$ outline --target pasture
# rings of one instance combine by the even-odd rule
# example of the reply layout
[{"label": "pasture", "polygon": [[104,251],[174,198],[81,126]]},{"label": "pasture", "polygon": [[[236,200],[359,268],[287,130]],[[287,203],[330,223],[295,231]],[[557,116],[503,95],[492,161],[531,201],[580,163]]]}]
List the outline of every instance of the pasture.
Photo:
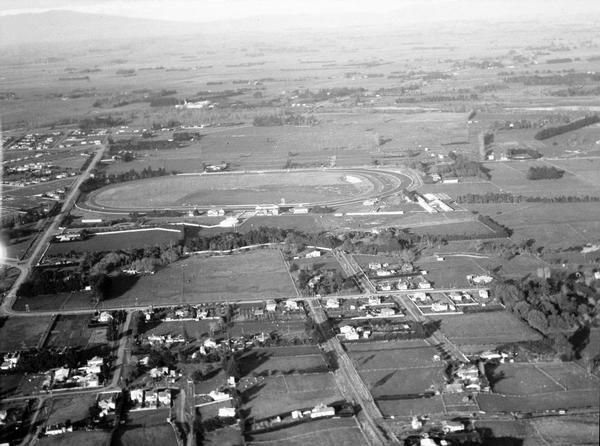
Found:
[{"label": "pasture", "polygon": [[326,373],[295,375],[285,375],[270,377],[244,378],[245,385],[242,391],[243,409],[249,412],[249,416],[260,419],[298,409],[313,407],[319,403],[330,404],[343,399],[336,385],[332,374]]},{"label": "pasture", "polygon": [[91,446],[105,446],[110,440],[110,432],[102,430],[89,431],[81,430],[61,435],[44,437],[37,440],[37,444],[44,446],[80,446],[83,444]]},{"label": "pasture", "polygon": [[261,249],[240,254],[206,257],[192,256],[171,264],[160,270],[156,274],[130,278],[114,289],[111,297],[102,303],[102,307],[151,304],[159,306],[176,304],[181,302],[196,303],[211,301],[232,302],[250,299],[263,299],[271,297],[296,296],[295,290],[288,273],[285,268],[279,250]]},{"label": "pasture", "polygon": [[535,428],[536,432],[545,440],[544,443],[551,446],[559,446],[567,444],[595,444],[598,440],[598,434],[599,430],[598,419],[596,413],[591,415],[584,415],[560,417],[539,418],[529,421]]},{"label": "pasture", "polygon": [[391,341],[383,348],[379,348],[380,343],[365,343],[356,345],[365,345],[371,347],[367,350],[361,350],[357,351],[352,349],[349,352],[351,358],[359,371],[383,370],[386,371],[408,369],[415,369],[423,367],[433,367],[440,364],[433,361],[433,356],[438,353],[436,349],[430,346],[402,346],[402,342]]},{"label": "pasture", "polygon": [[90,320],[90,315],[59,315],[56,320],[50,332],[45,344],[46,347],[54,347],[71,346],[69,347],[81,346],[85,347],[91,344],[101,344],[106,343],[107,327],[99,327],[91,328],[87,326]]},{"label": "pasture", "polygon": [[438,414],[445,414],[444,402],[440,394],[429,398],[402,399],[394,400],[378,400],[376,403],[383,415],[387,417],[391,416],[398,417],[411,417],[415,415]]},{"label": "pasture", "polygon": [[545,393],[558,392],[565,389],[556,380],[535,366],[527,364],[513,364],[502,364],[494,370],[493,376],[499,381],[492,387],[495,393],[512,396],[519,395],[518,396]]},{"label": "pasture", "polygon": [[136,412],[130,412],[127,416],[127,423],[121,426],[114,432],[111,444],[117,446],[136,446],[141,444],[162,445],[167,445],[176,444],[174,429],[165,421],[169,415],[169,409],[159,409]]},{"label": "pasture", "polygon": [[600,395],[597,388],[593,391],[585,391],[577,390],[547,393],[532,395],[508,396],[500,395],[492,393],[488,394],[478,394],[477,401],[481,409],[486,412],[518,412],[522,413],[533,412],[558,411],[558,410],[582,408],[597,408]]},{"label": "pasture", "polygon": [[337,419],[329,419],[317,420],[280,430],[249,436],[246,442],[248,446],[257,446],[265,444],[276,446],[303,446],[309,444],[315,446],[352,446],[365,444],[365,439],[362,434],[360,429],[353,418],[339,418]]},{"label": "pasture", "polygon": [[96,394],[82,394],[84,395],[57,397],[55,397],[45,403],[47,406],[47,413],[50,414],[46,422],[46,425],[54,425],[59,423],[63,423],[67,420],[74,422],[80,421],[89,416],[89,408],[95,404],[96,398]]},{"label": "pasture", "polygon": [[251,376],[281,374],[302,373],[306,371],[317,370],[326,371],[326,364],[319,349],[315,346],[289,346],[287,347],[261,348],[255,348],[250,351],[244,353],[240,358],[240,366],[242,374]]},{"label": "pasture", "polygon": [[515,316],[505,311],[495,311],[473,314],[455,315],[447,317],[442,316],[438,317],[432,317],[429,319],[441,320],[441,331],[454,343],[460,346],[467,345],[498,345],[506,343],[537,340],[541,339],[541,335],[529,327]]},{"label": "pasture", "polygon": [[389,370],[379,370],[361,371],[360,376],[373,396],[373,398],[409,395],[419,394],[429,390],[433,390],[440,387],[444,380],[444,367],[436,366],[438,367],[421,367],[413,369]]},{"label": "pasture", "polygon": [[92,252],[103,252],[134,249],[139,248],[151,247],[156,245],[167,246],[171,244],[175,245],[181,242],[183,238],[183,231],[172,229],[167,230],[160,228],[148,229],[138,231],[113,233],[108,234],[98,233],[84,240],[58,243],[51,243],[49,248],[46,254],[50,256],[55,255],[64,255],[73,252],[83,253]]},{"label": "pasture", "polygon": [[13,317],[5,318],[0,320],[0,352],[5,352],[32,348],[36,348],[42,336],[48,327],[52,319],[50,316],[42,316],[38,317]]}]

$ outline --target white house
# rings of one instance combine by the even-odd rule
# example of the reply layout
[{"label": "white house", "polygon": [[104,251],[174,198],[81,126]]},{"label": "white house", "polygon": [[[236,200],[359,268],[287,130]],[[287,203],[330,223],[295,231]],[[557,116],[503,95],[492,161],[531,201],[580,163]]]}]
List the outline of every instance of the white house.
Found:
[{"label": "white house", "polygon": [[207,216],[212,217],[224,216],[225,215],[225,211],[222,209],[211,209],[207,211]]},{"label": "white house", "polygon": [[295,311],[299,309],[298,304],[295,300],[290,299],[285,302],[285,306],[288,311]]},{"label": "white house", "polygon": [[463,296],[459,293],[455,292],[451,292],[449,295],[449,296],[453,301],[457,302],[461,302],[463,298]]},{"label": "white house", "polygon": [[204,341],[203,346],[206,348],[216,348],[217,346],[217,344],[213,339],[209,338]]},{"label": "white house", "polygon": [[102,323],[109,323],[112,319],[113,321],[113,316],[108,312],[101,312],[98,317],[98,321]]},{"label": "white house", "polygon": [[489,296],[488,291],[484,289],[480,289],[478,292],[480,298],[485,299],[487,299]]},{"label": "white house", "polygon": [[306,214],[310,211],[309,210],[307,207],[300,206],[292,208],[291,212],[294,214]]},{"label": "white house", "polygon": [[418,288],[423,289],[429,289],[431,288],[431,284],[429,282],[425,281],[422,281],[418,283]]},{"label": "white house", "polygon": [[311,411],[310,417],[313,418],[320,418],[324,417],[333,416],[335,415],[335,409],[332,407],[327,406],[323,404],[318,404],[318,405],[314,407]]},{"label": "white house", "polygon": [[334,298],[328,298],[326,302],[326,308],[332,309],[336,309],[339,308],[339,303],[338,299]]},{"label": "white house", "polygon": [[214,401],[225,401],[230,399],[231,397],[228,393],[222,392],[216,390],[210,392],[209,395]]},{"label": "white house", "polygon": [[218,409],[218,417],[225,418],[234,418],[236,415],[235,408],[231,408],[229,407],[227,408],[223,407]]},{"label": "white house", "polygon": [[427,295],[426,293],[422,292],[416,292],[412,295],[413,299],[413,300],[418,301],[425,302],[428,300]]},{"label": "white house", "polygon": [[96,356],[87,361],[87,363],[88,367],[92,367],[97,366],[101,367],[102,366],[104,361],[103,358],[99,357],[100,356]]},{"label": "white house", "polygon": [[395,316],[396,312],[393,308],[387,307],[383,307],[380,312],[380,316],[385,317]]},{"label": "white house", "polygon": [[403,280],[399,280],[397,285],[397,289],[400,290],[406,290],[408,289],[408,285],[407,283],[402,281]]},{"label": "white house", "polygon": [[266,303],[265,310],[269,312],[275,312],[277,307],[275,300],[271,299],[270,299],[266,301]]},{"label": "white house", "polygon": [[148,390],[150,391],[145,392],[145,400],[146,406],[156,406],[158,401],[158,397],[157,392],[153,390]]},{"label": "white house", "polygon": [[57,382],[61,382],[65,381],[68,377],[70,372],[69,368],[62,367],[57,369],[54,372],[54,380]]},{"label": "white house", "polygon": [[143,389],[134,389],[130,390],[130,400],[136,404],[142,405],[144,401],[144,393],[145,393]]},{"label": "white house", "polygon": [[305,258],[314,258],[319,257],[321,256],[321,252],[318,250],[314,250],[309,252],[305,255]]},{"label": "white house", "polygon": [[392,285],[388,282],[383,282],[379,284],[379,287],[381,291],[391,291],[392,287]]},{"label": "white house", "polygon": [[379,305],[381,302],[381,300],[379,296],[369,296],[368,300],[368,304],[371,305]]},{"label": "white house", "polygon": [[165,406],[170,406],[171,404],[171,393],[169,389],[166,389],[159,392],[158,393],[158,399],[159,403]]},{"label": "white house", "polygon": [[449,308],[447,303],[440,302],[436,302],[432,304],[432,310],[438,312],[444,311],[448,311]]}]

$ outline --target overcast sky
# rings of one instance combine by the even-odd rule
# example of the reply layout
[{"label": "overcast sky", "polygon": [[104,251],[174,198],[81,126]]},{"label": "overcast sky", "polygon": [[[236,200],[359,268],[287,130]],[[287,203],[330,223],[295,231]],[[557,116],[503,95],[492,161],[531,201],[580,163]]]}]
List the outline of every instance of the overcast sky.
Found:
[{"label": "overcast sky", "polygon": [[415,22],[466,19],[532,19],[549,15],[560,17],[574,14],[600,18],[600,1],[594,0],[0,0],[0,15],[5,15],[30,12],[42,12],[59,9],[82,12],[178,21],[206,22],[219,20],[257,18],[268,16],[305,14],[320,16],[339,16],[341,12],[350,15],[357,15],[371,13],[378,15],[392,14],[404,22]]}]

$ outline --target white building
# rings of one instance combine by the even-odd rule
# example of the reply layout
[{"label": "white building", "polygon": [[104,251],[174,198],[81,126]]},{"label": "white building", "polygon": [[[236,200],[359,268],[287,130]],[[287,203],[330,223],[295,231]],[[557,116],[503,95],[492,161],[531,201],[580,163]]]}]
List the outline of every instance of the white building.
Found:
[{"label": "white building", "polygon": [[319,257],[321,256],[321,252],[318,250],[314,250],[309,252],[305,255],[305,258],[314,258]]},{"label": "white building", "polygon": [[211,209],[207,211],[207,216],[212,217],[224,216],[225,215],[225,211],[222,209]]},{"label": "white building", "polygon": [[265,310],[269,312],[275,312],[277,307],[275,300],[271,299],[270,299],[266,301],[266,303]]},{"label": "white building", "polygon": [[130,400],[136,404],[142,405],[144,401],[144,393],[145,393],[143,389],[134,389],[130,390]]},{"label": "white building", "polygon": [[286,310],[291,311],[295,311],[299,309],[298,304],[295,300],[290,299],[285,302],[285,304]]},{"label": "white building", "polygon": [[335,415],[335,409],[332,407],[327,406],[323,404],[320,404],[316,406],[311,410],[310,418],[320,418],[324,417],[333,416]]},{"label": "white building", "polygon": [[338,299],[334,298],[328,298],[326,302],[326,308],[331,309],[335,309],[339,308],[339,303]]},{"label": "white building", "polygon": [[440,302],[436,302],[432,304],[432,310],[438,312],[444,311],[448,311],[449,308],[447,303]]},{"label": "white building", "polygon": [[235,408],[228,408],[222,407],[224,408],[219,408],[218,413],[218,417],[225,418],[234,418],[236,415]]}]

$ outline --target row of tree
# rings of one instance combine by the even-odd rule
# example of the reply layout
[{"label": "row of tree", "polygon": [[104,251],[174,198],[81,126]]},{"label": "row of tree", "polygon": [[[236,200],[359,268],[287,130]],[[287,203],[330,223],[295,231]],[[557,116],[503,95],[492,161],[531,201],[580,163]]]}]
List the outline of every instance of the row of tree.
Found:
[{"label": "row of tree", "polygon": [[527,175],[527,179],[532,180],[555,179],[559,179],[563,177],[565,171],[557,168],[553,166],[533,166],[528,169]]},{"label": "row of tree", "polygon": [[473,193],[457,196],[455,201],[458,203],[469,203],[484,204],[507,203],[535,202],[544,203],[568,203],[591,202],[596,202],[600,201],[600,197],[598,196],[583,195],[579,196],[565,196],[565,195],[546,197],[517,195],[510,193],[503,193],[489,192],[485,194],[477,194]]},{"label": "row of tree", "polygon": [[572,122],[562,125],[554,127],[548,127],[541,130],[537,132],[534,136],[535,139],[540,140],[544,140],[555,136],[582,128],[594,124],[600,122],[600,115],[594,114]]},{"label": "row of tree", "polygon": [[107,174],[98,173],[81,183],[79,188],[82,193],[87,193],[105,186],[112,184],[142,179],[169,175],[165,168],[161,167],[154,169],[151,167],[147,167],[139,171],[132,169],[128,171],[120,173],[105,175]]}]

